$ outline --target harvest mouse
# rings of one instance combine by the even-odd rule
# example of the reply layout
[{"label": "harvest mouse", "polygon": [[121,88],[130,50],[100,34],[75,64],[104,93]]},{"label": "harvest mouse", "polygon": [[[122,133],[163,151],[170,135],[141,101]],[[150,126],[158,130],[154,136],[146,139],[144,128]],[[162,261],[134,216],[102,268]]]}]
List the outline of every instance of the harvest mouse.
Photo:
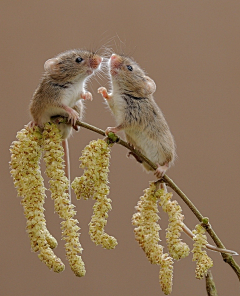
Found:
[{"label": "harvest mouse", "polygon": [[30,111],[33,118],[33,121],[29,123],[29,127],[36,125],[42,128],[46,122],[50,121],[51,117],[58,116],[68,117],[69,124],[60,123],[59,127],[62,134],[63,142],[63,146],[65,154],[65,168],[67,177],[70,179],[70,175],[69,156],[67,139],[71,133],[73,127],[77,130],[76,121],[82,119],[83,113],[83,99],[88,99],[92,100],[92,96],[90,92],[86,92],[84,88],[86,82],[93,73],[98,70],[102,60],[101,57],[93,52],[79,49],[74,49],[58,54],[57,56],[46,61],[44,65],[44,73],[40,83],[34,93],[30,103]]},{"label": "harvest mouse", "polygon": [[[176,156],[174,140],[167,123],[161,111],[155,102],[153,96],[156,86],[153,80],[149,78],[133,59],[122,55],[112,54],[109,61],[111,82],[112,84],[112,92],[108,94],[106,88],[100,87],[98,90],[106,101],[115,117],[117,123],[117,127],[108,127],[105,132],[107,134],[111,132],[115,133],[122,130],[124,131],[128,142],[141,152],[154,163],[158,166],[154,174],[160,179],[164,175],[166,171],[173,163]],[[207,244],[206,248],[223,253],[228,253],[232,255],[239,255],[234,251],[220,248]],[[192,238],[194,235],[188,227],[184,223],[183,231]],[[158,186],[167,191],[166,184],[158,182]],[[146,170],[152,170],[147,163],[142,162]]]},{"label": "harvest mouse", "polygon": [[[175,145],[174,140],[167,123],[161,111],[155,102],[153,95],[156,89],[154,81],[144,73],[144,72],[133,59],[122,55],[112,54],[109,61],[110,73],[112,88],[110,95],[104,87],[100,87],[98,90],[106,101],[115,117],[117,123],[117,127],[107,127],[106,134],[113,132],[115,133],[124,129],[127,141],[159,167],[155,172],[156,178],[161,178],[174,161],[176,155],[175,150]],[[147,163],[142,163],[147,171],[152,170]]]}]

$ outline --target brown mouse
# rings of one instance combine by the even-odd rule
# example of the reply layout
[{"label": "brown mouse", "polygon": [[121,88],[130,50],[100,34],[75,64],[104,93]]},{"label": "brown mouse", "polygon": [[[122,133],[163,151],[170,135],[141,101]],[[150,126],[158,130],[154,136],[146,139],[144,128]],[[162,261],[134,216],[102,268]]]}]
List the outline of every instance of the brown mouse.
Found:
[{"label": "brown mouse", "polygon": [[[109,60],[109,64],[112,87],[111,93],[108,95],[106,88],[100,87],[98,90],[106,101],[115,117],[117,123],[117,127],[107,127],[106,134],[113,132],[115,133],[124,129],[127,141],[158,166],[155,174],[159,179],[164,175],[166,171],[173,163],[176,156],[174,140],[167,123],[160,109],[155,102],[153,95],[156,89],[155,82],[149,77],[145,73],[133,59],[122,55],[112,54]],[[144,161],[143,165],[147,171],[152,170]]]},{"label": "brown mouse", "polygon": [[63,116],[68,118],[69,124],[60,123],[59,127],[61,131],[63,139],[63,146],[65,151],[66,173],[67,176],[70,180],[70,175],[69,156],[67,139],[71,133],[73,127],[77,130],[76,121],[82,119],[83,113],[83,99],[92,99],[91,93],[85,91],[85,85],[87,81],[100,67],[102,60],[100,56],[93,52],[79,49],[74,49],[63,52],[45,62],[44,67],[45,71],[39,84],[33,95],[30,104],[30,110],[33,120],[29,125],[30,126],[38,125],[41,129],[46,122],[50,121],[53,116]]},{"label": "brown mouse", "polygon": [[[112,54],[109,63],[111,81],[112,85],[112,89],[109,95],[105,87],[100,87],[98,90],[106,101],[115,117],[117,123],[117,127],[107,127],[106,134],[113,132],[115,133],[119,131],[124,130],[128,142],[141,152],[154,163],[158,165],[155,175],[160,178],[164,175],[166,171],[173,163],[176,156],[176,152],[174,140],[167,123],[160,109],[154,101],[153,94],[157,88],[153,80],[147,76],[134,60],[128,57],[121,55]],[[228,253],[232,255],[239,255],[234,251],[220,248],[207,244],[206,247],[211,250],[223,253]],[[194,235],[190,229],[183,223],[183,231],[193,239]],[[144,167],[148,170],[153,170],[147,164],[143,162]],[[166,184],[159,183],[163,189],[167,191]]]}]

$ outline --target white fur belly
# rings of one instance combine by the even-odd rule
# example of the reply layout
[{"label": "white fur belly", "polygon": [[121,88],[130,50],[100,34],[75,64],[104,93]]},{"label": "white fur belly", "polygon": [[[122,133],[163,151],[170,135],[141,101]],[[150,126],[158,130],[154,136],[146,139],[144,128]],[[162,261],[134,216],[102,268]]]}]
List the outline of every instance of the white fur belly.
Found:
[{"label": "white fur belly", "polygon": [[62,103],[70,107],[74,107],[75,106],[77,101],[81,99],[81,94],[83,91],[84,90],[82,82],[77,84],[71,85],[69,88],[65,89],[61,99],[62,99]]},{"label": "white fur belly", "polygon": [[63,104],[68,106],[70,107],[74,107],[76,103],[80,98],[80,94],[78,95],[77,95],[74,93],[67,93],[67,94],[63,96],[62,101]]},{"label": "white fur belly", "polygon": [[[76,105],[77,101],[82,100],[80,96],[83,88],[82,89],[82,85],[76,85],[78,86],[72,86],[64,90],[60,99],[60,102],[65,105],[72,108]],[[62,108],[54,106],[50,107],[49,106],[42,116],[41,120],[41,124],[43,124],[50,121],[50,118],[53,116],[59,115],[63,116],[68,117],[68,113]],[[79,105],[78,103],[78,107],[82,109],[84,109],[83,108],[80,103]],[[81,113],[80,116],[81,118]]]},{"label": "white fur belly", "polygon": [[116,93],[115,93],[112,99],[106,101],[109,106],[111,110],[114,115],[115,119],[117,123],[117,125],[122,124],[124,121],[124,109],[126,105],[126,104],[122,98],[120,94]]}]

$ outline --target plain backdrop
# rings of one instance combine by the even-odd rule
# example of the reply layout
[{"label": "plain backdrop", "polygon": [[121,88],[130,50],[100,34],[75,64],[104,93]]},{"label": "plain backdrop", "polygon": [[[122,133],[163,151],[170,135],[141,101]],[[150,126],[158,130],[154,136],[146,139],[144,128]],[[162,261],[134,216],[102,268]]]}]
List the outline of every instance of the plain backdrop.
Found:
[{"label": "plain backdrop", "polygon": [[[58,240],[59,244],[55,252],[64,262],[67,268],[60,275],[49,270],[30,249],[30,244],[25,229],[25,217],[9,172],[9,148],[17,133],[30,119],[28,107],[30,99],[41,77],[45,60],[65,50],[75,48],[95,49],[105,46],[112,48],[112,52],[125,53],[132,56],[156,83],[157,87],[155,98],[166,118],[176,141],[178,158],[168,174],[192,200],[204,216],[208,216],[213,227],[226,247],[240,252],[239,211],[240,141],[239,137],[240,81],[240,0],[221,1],[209,0],[193,1],[187,0],[177,1],[173,0],[123,1],[98,0],[78,1],[74,0],[12,1],[2,0],[1,5],[0,32],[1,50],[0,60],[1,136],[1,199],[0,214],[1,224],[0,263],[1,267],[0,294],[5,296],[26,295],[44,296],[85,295],[125,296],[163,295],[158,280],[159,267],[150,264],[135,240],[131,218],[135,211],[134,207],[145,189],[154,178],[153,174],[146,174],[137,162],[126,157],[127,149],[115,145],[112,149],[110,172],[110,194],[113,208],[109,215],[106,231],[118,239],[118,245],[115,250],[105,250],[91,242],[88,233],[88,226],[92,213],[93,201],[77,200],[73,197],[81,230],[80,240],[84,250],[82,255],[87,271],[85,278],[76,278],[65,259],[64,243],[61,239],[60,220],[54,210],[49,193],[45,204],[47,224],[50,231]],[[174,263],[174,282],[172,295],[188,295],[201,296],[206,295],[204,280],[195,280],[195,264],[191,256]],[[108,87],[107,77],[92,80],[86,88],[93,93],[93,102],[86,102],[85,121],[103,129],[116,123],[96,89],[101,86]],[[224,262],[218,253],[208,252],[214,262],[212,270],[219,295],[239,296],[239,282],[232,269]],[[78,159],[83,148],[93,139],[97,139],[98,135],[82,128],[79,133],[74,133],[70,140],[71,178],[82,175]],[[183,208],[186,224],[192,229],[199,222],[178,196],[173,194]],[[167,216],[160,209],[161,238],[164,246]],[[192,241],[183,234],[182,238],[192,247]]]}]

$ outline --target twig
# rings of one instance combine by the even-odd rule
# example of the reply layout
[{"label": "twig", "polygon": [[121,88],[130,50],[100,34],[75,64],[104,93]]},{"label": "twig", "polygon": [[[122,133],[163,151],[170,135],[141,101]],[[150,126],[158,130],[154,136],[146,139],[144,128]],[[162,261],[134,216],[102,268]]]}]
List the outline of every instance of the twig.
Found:
[{"label": "twig", "polygon": [[[225,253],[233,255],[240,255],[236,252],[231,250],[228,250],[224,248],[219,248],[215,246],[209,245],[211,244],[206,244],[206,248],[210,250],[222,253]],[[193,239],[194,235],[190,229],[183,223],[183,230],[185,234],[189,236],[189,237]]]},{"label": "twig", "polygon": [[[161,179],[177,193],[188,206],[197,218],[202,224],[211,237],[218,248],[225,249],[225,247],[210,225],[208,218],[205,218],[196,207],[190,200],[172,180],[166,175]],[[153,163],[145,156],[141,152],[134,148],[126,142],[124,141],[113,133],[109,133],[108,136],[110,142],[119,144],[130,150],[132,154],[137,156],[137,159],[140,159],[148,164],[153,170],[157,170],[157,166]],[[236,262],[231,256],[227,254],[221,253],[223,260],[230,265],[236,274],[240,281],[240,266]],[[77,121],[75,124],[105,136],[105,132],[104,131],[89,124],[83,122]]]},{"label": "twig", "polygon": [[210,270],[208,270],[206,277],[205,275],[206,283],[206,288],[208,295],[209,296],[218,296],[216,288],[212,274]]}]

